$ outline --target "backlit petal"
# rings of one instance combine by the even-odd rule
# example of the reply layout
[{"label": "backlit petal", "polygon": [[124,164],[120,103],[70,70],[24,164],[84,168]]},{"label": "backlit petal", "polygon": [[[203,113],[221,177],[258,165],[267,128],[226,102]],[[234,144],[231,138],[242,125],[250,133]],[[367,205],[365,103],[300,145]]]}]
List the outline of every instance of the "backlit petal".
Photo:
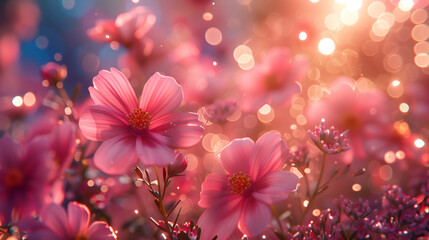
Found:
[{"label": "backlit petal", "polygon": [[92,98],[97,105],[104,105],[109,107],[124,115],[125,116],[134,110],[138,108],[138,103],[137,98],[133,89],[127,78],[118,70],[114,68],[109,69],[111,72],[104,70],[100,71],[98,75],[93,79],[93,83],[94,87],[89,87],[90,94]]},{"label": "backlit petal", "polygon": [[124,174],[130,170],[136,165],[137,161],[137,157],[135,153],[136,138],[134,136],[126,135],[118,135],[102,143],[98,149],[94,156],[94,162],[97,167],[105,173],[114,175],[117,174]]},{"label": "backlit petal", "polygon": [[154,118],[173,112],[180,104],[183,98],[182,90],[181,86],[177,83],[175,79],[171,77],[164,76],[157,72],[151,76],[145,85],[140,99],[140,106],[143,111],[146,111]]},{"label": "backlit petal", "polygon": [[79,126],[82,131],[83,135],[89,139],[95,141],[104,141],[120,134],[127,132],[129,127],[125,116],[110,108],[102,105],[95,106],[90,106],[83,110],[79,122]]}]

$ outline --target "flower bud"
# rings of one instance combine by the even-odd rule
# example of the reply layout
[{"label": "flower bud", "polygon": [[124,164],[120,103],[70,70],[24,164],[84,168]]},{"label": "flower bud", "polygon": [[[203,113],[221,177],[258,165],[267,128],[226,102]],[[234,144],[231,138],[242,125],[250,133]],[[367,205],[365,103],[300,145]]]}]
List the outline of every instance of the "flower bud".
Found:
[{"label": "flower bud", "polygon": [[185,171],[187,167],[187,161],[182,153],[178,151],[176,151],[175,154],[175,159],[173,163],[168,166],[168,176],[173,177],[173,176],[177,176],[181,173]]},{"label": "flower bud", "polygon": [[65,79],[67,75],[67,69],[64,65],[60,65],[54,62],[48,62],[48,63],[44,65],[41,67],[41,71],[43,79],[43,83],[44,87],[49,85],[54,86],[59,82]]}]

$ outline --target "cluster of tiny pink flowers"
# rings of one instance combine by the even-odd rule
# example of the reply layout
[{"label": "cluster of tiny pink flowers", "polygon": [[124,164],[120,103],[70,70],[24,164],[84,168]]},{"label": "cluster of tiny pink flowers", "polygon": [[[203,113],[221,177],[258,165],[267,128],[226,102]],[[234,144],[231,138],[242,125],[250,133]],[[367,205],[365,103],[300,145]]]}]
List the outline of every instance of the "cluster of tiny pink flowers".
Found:
[{"label": "cluster of tiny pink flowers", "polygon": [[350,141],[348,137],[348,129],[342,133],[338,133],[340,132],[332,126],[329,128],[325,128],[325,121],[326,120],[322,119],[320,125],[315,127],[315,131],[308,131],[309,136],[319,149],[328,154],[334,154],[343,152],[350,149]]}]

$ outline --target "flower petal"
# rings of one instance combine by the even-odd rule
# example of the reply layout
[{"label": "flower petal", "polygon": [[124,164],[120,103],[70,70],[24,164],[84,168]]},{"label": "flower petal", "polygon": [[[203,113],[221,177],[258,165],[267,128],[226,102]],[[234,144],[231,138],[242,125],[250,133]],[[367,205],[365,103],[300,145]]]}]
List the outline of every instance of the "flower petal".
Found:
[{"label": "flower petal", "polygon": [[88,229],[87,234],[88,238],[92,240],[112,240],[117,239],[116,235],[111,227],[105,222],[100,221],[96,221],[92,223]]},{"label": "flower petal", "polygon": [[180,104],[183,99],[183,95],[181,86],[177,83],[175,79],[171,77],[164,76],[157,72],[151,76],[145,85],[140,99],[140,106],[143,111],[146,111],[154,118],[173,112]]},{"label": "flower petal", "polygon": [[152,166],[156,165],[161,167],[166,166],[172,163],[175,159],[175,155],[174,150],[166,145],[150,136],[151,137],[144,138],[138,135],[136,143],[136,153],[141,162],[145,167]]},{"label": "flower petal", "polygon": [[100,71],[98,75],[93,79],[93,83],[94,87],[89,87],[90,94],[92,98],[97,105],[104,105],[109,107],[126,116],[133,111],[138,108],[138,103],[137,98],[133,89],[127,78],[118,70],[114,68],[110,68],[111,72],[104,70]]},{"label": "flower petal", "polygon": [[244,138],[240,139],[235,139],[222,150],[220,154],[220,159],[223,167],[228,173],[232,174],[236,173],[240,171],[244,173],[249,174],[250,168],[250,164],[251,154],[254,146],[254,142],[249,138]]},{"label": "flower petal", "polygon": [[279,133],[272,132],[268,132],[263,135],[258,139],[252,152],[251,157],[252,165],[250,171],[250,177],[252,180],[256,180],[268,173],[281,170],[289,151],[284,141],[280,137]]},{"label": "flower petal", "polygon": [[214,173],[207,176],[201,187],[200,197],[202,197],[198,203],[199,206],[205,208],[216,207],[224,204],[235,199],[242,199],[244,195],[238,194],[233,194],[231,189],[228,184],[228,179],[227,175]]},{"label": "flower petal", "polygon": [[52,203],[44,208],[41,212],[41,217],[46,226],[56,234],[64,239],[68,239],[71,235],[70,228],[65,210],[64,209],[64,208],[57,204]]},{"label": "flower petal", "polygon": [[262,233],[266,229],[271,217],[270,212],[269,206],[252,198],[248,198],[246,202],[238,223],[238,227],[242,233],[251,236],[257,235]]},{"label": "flower petal", "polygon": [[198,115],[191,113],[170,113],[155,119],[154,120],[149,127],[149,131],[155,132],[167,137],[169,146],[175,148],[184,148],[191,147],[197,144],[201,139],[204,130],[201,125],[202,124],[198,119]]},{"label": "flower petal", "polygon": [[242,212],[241,199],[236,198],[234,200],[227,202],[223,205],[218,207],[212,207],[205,210],[201,215],[199,219],[197,224],[202,230],[201,235],[201,239],[212,239],[217,234],[219,240],[230,239],[228,238],[237,226],[238,220]]},{"label": "flower petal", "polygon": [[79,126],[82,131],[83,135],[89,139],[95,141],[104,141],[120,134],[127,132],[129,127],[125,115],[122,115],[118,112],[108,107],[101,105],[95,106],[90,106],[83,111],[80,118],[79,122]]},{"label": "flower petal", "polygon": [[299,179],[294,173],[286,171],[278,171],[267,174],[257,181],[254,186],[254,191],[251,195],[258,200],[267,204],[271,204],[276,202],[282,200],[286,199],[288,197],[289,193],[295,190],[299,181]]},{"label": "flower petal", "polygon": [[137,164],[137,157],[135,151],[136,139],[134,136],[126,135],[119,135],[110,139],[109,139],[102,143],[96,152],[94,156],[94,162],[97,167],[104,172],[108,174],[116,175],[123,174],[130,170],[133,166]]},{"label": "flower petal", "polygon": [[70,225],[71,233],[76,236],[83,232],[85,232],[89,225],[90,212],[86,205],[80,204],[76,202],[70,202],[68,205],[67,211],[68,215],[68,220]]}]

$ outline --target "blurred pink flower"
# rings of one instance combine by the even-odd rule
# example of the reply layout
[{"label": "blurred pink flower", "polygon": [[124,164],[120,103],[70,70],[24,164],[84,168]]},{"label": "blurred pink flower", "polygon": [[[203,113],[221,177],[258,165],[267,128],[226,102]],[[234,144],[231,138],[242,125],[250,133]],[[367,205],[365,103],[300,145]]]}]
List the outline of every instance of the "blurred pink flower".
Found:
[{"label": "blurred pink flower", "polygon": [[67,214],[62,206],[54,203],[46,206],[41,213],[41,218],[45,226],[46,227],[41,227],[33,228],[33,231],[30,230],[28,234],[28,239],[65,239],[63,240],[76,239],[101,240],[117,239],[116,235],[111,227],[106,222],[100,221],[96,221],[90,224],[90,212],[87,206],[76,202],[69,202],[67,210]]},{"label": "blurred pink flower", "polygon": [[299,179],[295,174],[281,170],[288,153],[288,148],[278,133],[265,133],[255,144],[250,138],[236,139],[223,149],[220,155],[220,161],[227,174],[219,174],[215,173],[208,175],[205,181],[202,185],[201,198],[198,205],[207,209],[200,217],[198,224],[202,229],[202,239],[208,239],[218,234],[218,239],[227,239],[237,226],[243,234],[253,236],[262,233],[270,222],[270,204],[287,198],[289,193],[296,189]]},{"label": "blurred pink flower", "polygon": [[105,42],[117,41],[118,42],[129,48],[132,45],[141,40],[152,27],[155,23],[156,19],[155,15],[152,14],[150,10],[142,6],[138,6],[130,11],[122,14],[118,15],[115,21],[109,20],[102,20],[98,22],[94,28],[88,30],[88,34],[93,40]]},{"label": "blurred pink flower", "polygon": [[309,102],[307,109],[305,111],[306,116],[310,124],[317,124],[323,118],[332,125],[339,129],[349,130],[350,145],[354,155],[360,158],[373,154],[376,149],[374,149],[374,142],[368,143],[373,140],[382,141],[388,133],[387,129],[390,127],[390,122],[386,112],[386,100],[384,94],[377,90],[371,90],[358,93],[353,87],[354,81],[346,77],[341,77],[331,84],[329,91],[330,95],[316,102]]},{"label": "blurred pink flower", "polygon": [[229,99],[218,99],[212,104],[202,108],[202,111],[204,118],[211,122],[216,123],[221,123],[227,121],[227,118],[234,114],[238,109],[238,105],[236,100],[231,98]]},{"label": "blurred pink flower", "polygon": [[76,140],[74,135],[75,133],[75,125],[70,122],[64,122],[64,123],[54,128],[49,134],[50,144],[51,151],[54,153],[54,169],[55,169],[54,173],[53,180],[58,179],[64,174],[67,168],[69,168],[72,162],[74,154],[76,150]]},{"label": "blurred pink flower", "polygon": [[109,174],[121,174],[125,173],[137,164],[138,158],[144,166],[166,166],[174,160],[174,148],[185,148],[194,146],[201,140],[203,129],[196,113],[173,113],[183,100],[182,89],[173,78],[156,73],[145,84],[139,103],[128,79],[117,69],[111,67],[110,72],[103,70],[93,79],[94,87],[89,87],[90,95],[97,105],[86,108],[82,113],[79,123],[82,132],[88,139],[96,141],[104,141],[95,154],[94,159],[96,167]]},{"label": "blurred pink flower", "polygon": [[49,150],[48,139],[44,137],[37,137],[30,141],[22,148],[9,137],[5,136],[0,139],[0,221],[4,226],[13,219],[22,219],[32,216],[33,213],[38,212],[45,203],[45,200],[50,192],[49,177],[52,173],[52,156]]},{"label": "blurred pink flower", "polygon": [[49,84],[54,86],[59,82],[65,79],[67,75],[67,69],[65,65],[60,65],[57,63],[53,62],[49,62],[47,63],[41,67],[42,79],[48,81]]},{"label": "blurred pink flower", "polygon": [[302,80],[307,73],[308,64],[305,58],[300,55],[292,59],[290,53],[287,49],[275,48],[267,52],[263,58],[261,63],[257,64],[250,70],[243,73],[239,80],[238,86],[240,90],[244,95],[241,104],[242,111],[256,111],[265,104],[282,105],[288,103],[291,99],[293,95],[297,94],[301,91],[301,87],[298,82]]}]

